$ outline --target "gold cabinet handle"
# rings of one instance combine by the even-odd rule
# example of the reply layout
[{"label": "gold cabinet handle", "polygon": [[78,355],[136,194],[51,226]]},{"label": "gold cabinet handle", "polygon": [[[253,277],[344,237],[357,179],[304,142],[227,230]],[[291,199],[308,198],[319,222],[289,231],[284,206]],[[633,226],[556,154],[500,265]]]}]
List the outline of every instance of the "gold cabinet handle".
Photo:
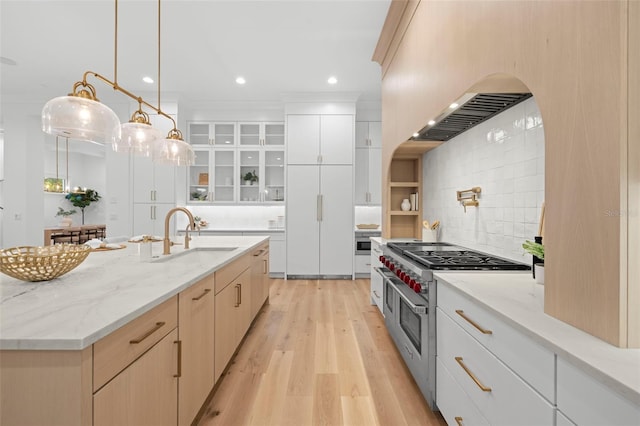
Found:
[{"label": "gold cabinet handle", "polygon": [[263,261],[263,274],[267,274],[268,272],[267,260],[265,258]]},{"label": "gold cabinet handle", "polygon": [[182,342],[181,340],[174,341],[174,343],[178,345],[178,352],[177,369],[177,373],[172,376],[177,378],[181,377],[181,374],[182,354]]},{"label": "gold cabinet handle", "polygon": [[463,310],[456,310],[455,312],[483,334],[492,334],[492,331],[483,328],[475,322],[465,315]]},{"label": "gold cabinet handle", "polygon": [[144,334],[136,339],[130,340],[130,344],[138,344],[140,343],[155,332],[161,328],[165,325],[165,322],[157,322],[153,328],[152,328]]},{"label": "gold cabinet handle", "polygon": [[197,301],[201,299],[211,291],[210,289],[205,289],[201,295],[197,297],[193,297],[192,299],[193,301]]},{"label": "gold cabinet handle", "polygon": [[241,296],[240,295],[240,284],[236,284],[235,286],[236,290],[236,302],[234,306],[235,307],[239,307],[240,305],[240,300]]},{"label": "gold cabinet handle", "polygon": [[240,283],[238,284],[239,288],[239,305],[243,304],[242,303],[242,284]]},{"label": "gold cabinet handle", "polygon": [[456,422],[458,425],[459,426],[464,426],[463,423],[463,418],[459,416],[457,416],[454,418]]},{"label": "gold cabinet handle", "polygon": [[461,357],[455,357],[456,362],[458,363],[469,376],[483,392],[490,392],[493,390],[489,387],[484,386],[468,368],[463,362],[463,358]]}]

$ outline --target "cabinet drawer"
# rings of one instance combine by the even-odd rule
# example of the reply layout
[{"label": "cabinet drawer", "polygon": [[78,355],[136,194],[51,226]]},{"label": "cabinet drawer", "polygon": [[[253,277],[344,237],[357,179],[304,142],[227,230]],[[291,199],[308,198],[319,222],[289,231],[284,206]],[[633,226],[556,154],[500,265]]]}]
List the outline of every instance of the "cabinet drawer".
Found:
[{"label": "cabinet drawer", "polygon": [[460,326],[523,379],[539,392],[550,402],[555,402],[555,356],[553,352],[543,347],[530,338],[506,323],[497,316],[486,309],[471,301],[454,289],[439,281],[437,301],[439,307]]},{"label": "cabinet drawer", "polygon": [[[640,406],[634,404],[596,379],[559,356],[557,369],[558,409],[574,422],[579,425],[599,425],[620,426],[640,425]],[[635,371],[629,374],[637,374]]]},{"label": "cabinet drawer", "polygon": [[135,360],[177,326],[177,296],[168,300],[110,334],[97,342],[93,345],[94,355],[93,363],[94,369],[94,383],[93,388],[94,392],[99,389],[112,378]]},{"label": "cabinet drawer", "polygon": [[437,346],[438,356],[460,386],[474,403],[480,412],[492,425],[533,425],[540,426],[554,424],[554,407],[458,325],[438,307],[437,309]]},{"label": "cabinet drawer", "polygon": [[469,398],[458,384],[439,358],[437,356],[436,366],[437,388],[436,396],[437,398],[437,405],[446,421],[450,425],[468,425],[489,426],[487,420],[483,417]]},{"label": "cabinet drawer", "polygon": [[371,266],[371,259],[370,255],[354,255],[355,261],[355,272],[359,274],[369,274]]},{"label": "cabinet drawer", "polygon": [[[215,280],[215,292],[216,294],[220,292],[245,270],[250,267],[253,257],[252,253],[248,253],[219,270],[215,272],[214,278]],[[257,247],[254,251],[258,251]]]}]

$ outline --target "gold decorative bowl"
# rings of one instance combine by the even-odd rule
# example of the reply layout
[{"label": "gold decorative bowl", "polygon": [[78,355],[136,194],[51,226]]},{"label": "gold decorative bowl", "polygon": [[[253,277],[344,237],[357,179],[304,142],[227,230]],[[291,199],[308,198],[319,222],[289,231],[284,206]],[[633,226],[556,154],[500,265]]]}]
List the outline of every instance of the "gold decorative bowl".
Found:
[{"label": "gold decorative bowl", "polygon": [[51,280],[60,276],[72,270],[85,260],[92,249],[86,245],[76,245],[60,244],[57,245],[41,247],[37,246],[22,246],[9,248],[0,250],[0,272],[10,276],[21,280],[34,282]]}]

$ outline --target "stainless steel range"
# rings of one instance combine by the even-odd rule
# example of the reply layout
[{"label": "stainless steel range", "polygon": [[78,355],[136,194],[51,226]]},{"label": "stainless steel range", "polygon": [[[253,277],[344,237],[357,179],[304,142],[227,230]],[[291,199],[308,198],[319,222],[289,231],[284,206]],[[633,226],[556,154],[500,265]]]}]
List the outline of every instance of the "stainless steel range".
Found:
[{"label": "stainless steel range", "polygon": [[437,409],[435,404],[436,336],[436,288],[433,278],[433,271],[460,270],[479,271],[526,271],[531,269],[528,265],[447,243],[431,243],[416,241],[409,242],[389,242],[382,247],[383,255],[379,258],[381,265],[375,269],[383,278],[383,308],[386,326],[427,402],[433,410]]}]

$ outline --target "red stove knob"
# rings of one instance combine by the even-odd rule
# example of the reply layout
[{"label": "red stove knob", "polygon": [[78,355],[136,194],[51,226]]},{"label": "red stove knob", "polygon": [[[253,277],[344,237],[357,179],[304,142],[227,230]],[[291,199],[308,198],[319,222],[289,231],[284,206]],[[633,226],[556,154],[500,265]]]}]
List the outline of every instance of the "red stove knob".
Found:
[{"label": "red stove knob", "polygon": [[404,280],[405,275],[406,276],[405,272],[401,271],[397,274],[398,276],[401,280]]},{"label": "red stove knob", "polygon": [[410,288],[415,290],[416,285],[419,289],[420,287],[420,286],[415,279],[411,279],[409,283]]},{"label": "red stove knob", "polygon": [[389,265],[388,266],[391,271],[394,271],[395,269],[395,264],[394,264],[390,262],[389,261]]},{"label": "red stove knob", "polygon": [[385,260],[385,257],[382,255],[379,256],[379,261],[384,264]]},{"label": "red stove knob", "polygon": [[421,285],[418,283],[416,283],[415,287],[414,285],[414,290],[416,293],[420,293],[421,291]]},{"label": "red stove knob", "polygon": [[387,259],[385,259],[384,262],[385,266],[388,267],[390,266],[391,262]]},{"label": "red stove knob", "polygon": [[403,278],[404,283],[408,285],[409,285],[409,284],[411,280],[410,276],[409,275],[405,275]]},{"label": "red stove knob", "polygon": [[395,274],[396,272],[396,276],[401,277],[399,276],[403,273],[402,272],[399,268],[397,270],[396,268]]}]

